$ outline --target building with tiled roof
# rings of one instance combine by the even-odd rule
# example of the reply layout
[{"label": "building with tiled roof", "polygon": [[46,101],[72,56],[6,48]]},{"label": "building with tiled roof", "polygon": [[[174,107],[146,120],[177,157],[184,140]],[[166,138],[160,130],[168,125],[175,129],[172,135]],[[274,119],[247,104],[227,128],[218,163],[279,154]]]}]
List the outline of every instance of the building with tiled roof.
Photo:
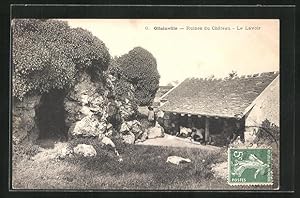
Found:
[{"label": "building with tiled roof", "polygon": [[[279,123],[279,72],[267,72],[264,73],[242,76],[231,78],[215,79],[209,78],[190,78],[186,79],[161,97],[160,99],[161,103],[160,110],[182,116],[192,117],[203,117],[208,118],[207,122],[212,119],[216,119],[220,118],[229,119],[243,120],[243,124],[247,123],[248,114],[253,119],[260,116],[251,115],[250,111],[254,109],[258,100],[263,101],[264,105],[268,105],[266,101],[271,98],[262,99],[264,98],[259,97],[262,93],[267,92],[269,87],[277,81],[276,88],[272,89],[278,98],[272,99],[277,101],[276,118],[278,120],[276,124]],[[262,114],[259,110],[255,110],[257,114]],[[268,97],[273,97],[267,94],[262,94]],[[263,109],[261,105],[259,109]],[[256,120],[256,122],[260,122],[260,120]]]}]

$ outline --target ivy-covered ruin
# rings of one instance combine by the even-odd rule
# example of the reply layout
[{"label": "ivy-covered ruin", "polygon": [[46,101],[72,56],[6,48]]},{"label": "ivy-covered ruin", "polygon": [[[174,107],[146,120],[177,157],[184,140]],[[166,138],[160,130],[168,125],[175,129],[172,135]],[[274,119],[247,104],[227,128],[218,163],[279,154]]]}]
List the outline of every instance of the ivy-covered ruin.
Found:
[{"label": "ivy-covered ruin", "polygon": [[[42,139],[55,139],[55,141],[64,141],[74,138],[94,138],[103,135],[108,137],[117,136],[125,142],[133,143],[138,139],[145,138],[145,132],[137,118],[137,105],[150,105],[158,88],[159,76],[155,59],[150,52],[140,47],[134,49],[127,54],[118,58],[112,59],[108,49],[102,40],[92,35],[89,31],[79,28],[72,28],[65,22],[60,20],[14,19],[12,23],[12,66],[13,70],[12,83],[12,140],[14,147],[26,140],[33,144]],[[108,95],[113,95],[114,102],[117,106],[120,117],[120,131],[114,132],[114,125],[108,121],[109,110],[107,105],[111,102]],[[131,75],[133,71],[138,71],[138,76]]]}]

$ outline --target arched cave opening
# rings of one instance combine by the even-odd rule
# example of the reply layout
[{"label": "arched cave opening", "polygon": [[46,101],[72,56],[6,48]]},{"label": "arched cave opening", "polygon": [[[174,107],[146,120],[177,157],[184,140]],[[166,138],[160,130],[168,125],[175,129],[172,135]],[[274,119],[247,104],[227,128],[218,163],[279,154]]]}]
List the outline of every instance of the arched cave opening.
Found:
[{"label": "arched cave opening", "polygon": [[40,103],[36,109],[36,121],[39,133],[38,135],[37,142],[43,144],[48,143],[50,147],[54,146],[54,141],[63,141],[67,140],[67,130],[65,122],[65,118],[64,101],[66,94],[65,90],[53,90],[43,94],[41,98]]}]

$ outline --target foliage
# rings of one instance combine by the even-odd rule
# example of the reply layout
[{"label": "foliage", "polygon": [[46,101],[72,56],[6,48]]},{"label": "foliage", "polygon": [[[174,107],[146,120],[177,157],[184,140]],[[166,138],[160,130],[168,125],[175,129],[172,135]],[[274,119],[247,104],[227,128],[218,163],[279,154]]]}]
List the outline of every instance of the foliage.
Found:
[{"label": "foliage", "polygon": [[53,89],[66,89],[74,84],[76,75],[79,71],[88,70],[92,70],[96,73],[106,70],[109,63],[110,57],[108,50],[103,42],[86,30],[79,28],[74,29],[69,27],[67,23],[62,21],[54,20],[24,19],[14,19],[12,22],[12,66],[14,70],[13,75],[13,96],[21,99],[27,94],[34,92],[38,92],[42,93],[47,92]]},{"label": "foliage", "polygon": [[279,143],[280,135],[280,128],[276,125],[272,123],[267,119],[266,119],[262,122],[261,126],[257,132],[256,141],[258,141],[260,143],[265,143],[267,144],[272,143],[274,142]]},{"label": "foliage", "polygon": [[256,143],[262,145],[266,145],[270,147],[272,147],[273,153],[272,151],[273,169],[273,179],[274,183],[273,186],[278,186],[279,177],[280,173],[279,170],[280,160],[279,155],[280,151],[279,147],[280,141],[280,127],[271,122],[267,119],[265,119],[261,124],[261,125],[256,133],[256,137],[254,141]]},{"label": "foliage", "polygon": [[233,71],[233,69],[229,74],[229,78],[233,78],[238,76],[237,71]]},{"label": "foliage", "polygon": [[[114,88],[111,90],[110,90],[118,101],[120,101],[124,104],[128,103],[125,101],[128,100],[134,109],[134,111],[137,111],[138,105],[137,106],[137,101],[134,94],[134,88],[132,84],[126,79],[121,69],[118,67],[110,66],[107,72],[104,72],[104,76],[105,74],[106,78],[110,78],[109,75],[112,75],[115,80],[113,83]],[[112,58],[111,63],[112,63],[116,60]]]},{"label": "foliage", "polygon": [[135,90],[135,98],[137,99],[138,105],[142,105],[142,106],[151,104],[159,87],[159,80],[160,76],[157,69],[157,65],[156,60],[152,54],[146,50],[140,47],[135,47],[134,49],[128,52],[128,53],[116,58],[114,61],[112,61],[111,67],[115,67],[119,68],[118,73],[127,81],[133,85]]},{"label": "foliage", "polygon": [[[131,84],[123,78],[122,78],[116,82],[115,86],[116,98],[119,100],[124,100],[122,99],[127,98],[134,107],[134,108],[137,108],[137,101],[134,95],[134,89],[132,85],[133,84]],[[136,110],[138,109],[134,109]]]}]

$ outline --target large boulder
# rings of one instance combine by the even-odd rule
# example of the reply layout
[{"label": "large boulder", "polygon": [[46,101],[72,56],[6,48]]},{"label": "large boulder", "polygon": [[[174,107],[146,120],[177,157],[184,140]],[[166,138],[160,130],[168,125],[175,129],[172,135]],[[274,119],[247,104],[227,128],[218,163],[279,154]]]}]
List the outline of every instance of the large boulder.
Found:
[{"label": "large boulder", "polygon": [[133,120],[132,123],[131,132],[135,135],[136,139],[140,136],[143,132],[142,126],[140,122],[136,120]]},{"label": "large boulder", "polygon": [[127,122],[123,122],[120,128],[120,132],[121,134],[125,134],[129,132],[130,131],[130,127],[128,126]]},{"label": "large boulder", "polygon": [[100,82],[92,82],[91,78],[88,74],[84,73],[78,78],[78,82],[68,93],[64,101],[65,111],[66,112],[65,117],[66,126],[69,127],[76,122],[81,120],[87,116],[95,114],[101,118],[103,110],[106,105],[104,94],[106,93],[104,85]]},{"label": "large boulder", "polygon": [[135,135],[131,132],[126,133],[128,134],[122,135],[123,142],[127,143],[128,144],[134,144],[135,142]]},{"label": "large boulder", "polygon": [[109,138],[105,136],[100,134],[99,137],[99,141],[100,139],[101,143],[107,146],[109,146],[113,148],[115,148],[116,147],[113,141]]},{"label": "large boulder", "polygon": [[35,110],[38,106],[40,103],[41,96],[31,96],[25,98],[21,101],[14,101],[12,111],[12,140],[13,144],[18,144],[28,137],[31,136],[35,139],[37,138],[38,134],[38,132],[36,120],[36,114]]},{"label": "large boulder", "polygon": [[164,131],[163,127],[162,127],[158,124],[154,127],[152,127],[148,129],[148,139],[152,139],[157,138],[164,137]]},{"label": "large boulder", "polygon": [[61,160],[67,158],[67,157],[71,157],[73,154],[73,150],[67,146],[65,147],[63,147],[58,153],[56,157],[56,158]]},{"label": "large boulder", "polygon": [[97,137],[102,131],[102,134],[105,130],[102,129],[106,126],[102,126],[105,124],[99,122],[97,118],[93,115],[91,115],[83,118],[82,120],[78,121],[74,124],[74,126],[69,129],[69,134],[73,136],[88,137]]},{"label": "large boulder", "polygon": [[79,155],[85,157],[93,157],[97,155],[97,153],[93,146],[92,145],[80,144],[79,144],[73,149],[74,153],[74,154]]}]

